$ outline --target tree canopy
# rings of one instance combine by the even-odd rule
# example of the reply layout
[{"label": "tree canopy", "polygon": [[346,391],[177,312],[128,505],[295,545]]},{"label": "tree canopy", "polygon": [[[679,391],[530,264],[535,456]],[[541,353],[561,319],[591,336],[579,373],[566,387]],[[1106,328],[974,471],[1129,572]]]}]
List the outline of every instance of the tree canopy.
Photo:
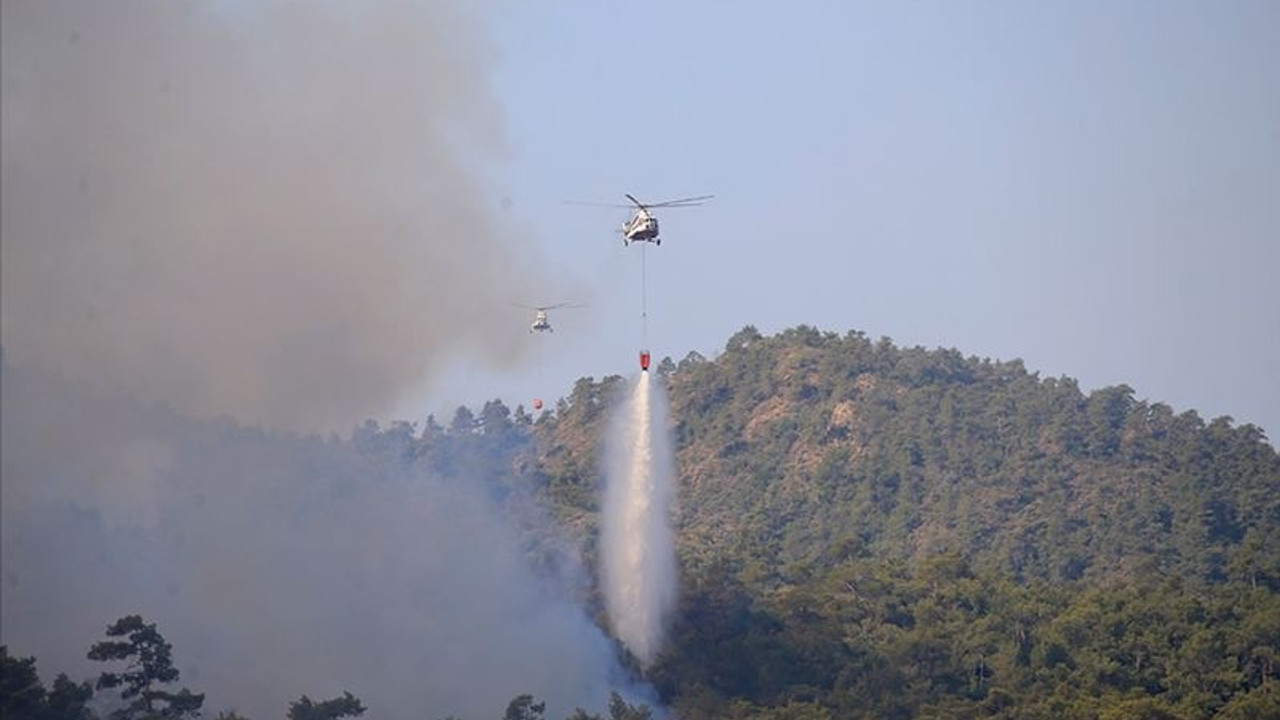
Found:
[{"label": "tree canopy", "polygon": [[120,698],[129,703],[111,714],[114,720],[178,720],[199,715],[204,699],[204,694],[194,694],[185,688],[170,692],[162,686],[178,681],[180,674],[172,662],[171,646],[158,631],[155,623],[146,623],[139,614],[125,616],[108,626],[106,633],[109,638],[125,638],[118,640],[106,640],[94,644],[88,653],[89,659],[107,662],[125,662],[125,668],[120,671],[103,671],[94,685],[97,690],[120,688]]}]

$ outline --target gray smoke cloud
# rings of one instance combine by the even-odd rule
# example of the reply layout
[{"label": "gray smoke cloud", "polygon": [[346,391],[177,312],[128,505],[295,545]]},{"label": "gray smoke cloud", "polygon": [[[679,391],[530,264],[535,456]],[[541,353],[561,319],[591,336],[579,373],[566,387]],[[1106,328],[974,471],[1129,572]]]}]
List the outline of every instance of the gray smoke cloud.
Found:
[{"label": "gray smoke cloud", "polygon": [[0,636],[16,656],[34,655],[46,683],[59,671],[84,680],[110,668],[85,658],[89,645],[104,638],[105,625],[125,614],[139,612],[172,642],[181,684],[207,694],[208,717],[230,707],[255,720],[283,716],[288,703],[305,693],[316,700],[351,690],[370,707],[370,718],[492,718],[517,694],[530,693],[548,703],[548,718],[567,717],[576,706],[601,712],[612,688],[634,701],[655,702],[646,687],[634,686],[618,663],[613,644],[573,600],[581,578],[568,545],[547,544],[561,573],[534,573],[510,519],[478,481],[438,479],[396,461],[394,454],[358,452],[352,441],[262,431],[225,421],[195,421],[118,395],[86,393],[35,369],[5,366],[3,375],[1,545],[3,550]]},{"label": "gray smoke cloud", "polygon": [[191,412],[301,429],[338,429],[391,408],[408,391],[426,386],[447,361],[462,358],[500,368],[519,359],[521,344],[507,299],[532,295],[531,279],[556,280],[508,224],[516,219],[485,194],[486,170],[506,156],[500,110],[487,85],[497,55],[481,34],[474,2],[107,2],[6,0],[3,7],[2,341],[13,362],[37,362]]},{"label": "gray smoke cloud", "polygon": [[564,585],[532,573],[505,512],[480,488],[371,465],[345,441],[297,432],[346,429],[397,404],[451,363],[515,363],[526,338],[507,301],[556,282],[485,195],[487,169],[506,154],[498,106],[486,87],[495,52],[487,46],[472,3],[5,1],[0,7],[2,178],[0,309],[5,366],[0,391],[0,639],[17,655],[35,654],[45,681],[61,670],[81,679],[105,669],[84,655],[113,619],[140,612],[172,642],[184,684],[207,693],[209,715],[231,706],[254,718],[282,717],[289,700],[355,692],[378,718],[490,717],[518,692],[546,699],[549,717],[603,707],[606,689],[628,687],[608,638],[588,620]]}]

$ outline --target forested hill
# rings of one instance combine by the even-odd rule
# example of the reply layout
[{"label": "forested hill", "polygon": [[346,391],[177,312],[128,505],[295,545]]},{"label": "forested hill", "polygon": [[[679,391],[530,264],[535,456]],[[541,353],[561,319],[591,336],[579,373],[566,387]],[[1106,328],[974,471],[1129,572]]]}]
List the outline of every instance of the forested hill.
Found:
[{"label": "forested hill", "polygon": [[736,538],[787,564],[820,560],[822,549],[852,541],[878,557],[923,559],[949,550],[964,553],[979,567],[1008,573],[1015,578],[1065,579],[1123,577],[1136,571],[1135,563],[1197,580],[1224,580],[1237,546],[1262,547],[1261,538],[1275,539],[1280,515],[1280,459],[1256,427],[1234,428],[1225,417],[1206,424],[1192,412],[1175,415],[1168,406],[1137,401],[1128,386],[1108,387],[1085,396],[1070,379],[1041,379],[1017,362],[1000,363],[962,357],[958,352],[896,348],[885,339],[875,344],[858,335],[838,337],[801,327],[767,339],[748,329],[736,335],[716,362],[687,362],[672,378],[686,509],[683,532],[691,549],[716,547]]},{"label": "forested hill", "polygon": [[[1034,718],[1037,708],[1056,717],[1091,717],[1126,698],[1147,698],[1177,717],[1231,717],[1250,689],[1273,686],[1280,629],[1280,458],[1259,429],[1138,399],[1125,385],[1084,393],[1070,378],[1041,378],[1021,364],[966,357],[956,351],[903,348],[853,332],[839,335],[802,326],[766,338],[750,326],[735,334],[713,361],[695,354],[657,368],[669,387],[679,470],[678,540],[685,588],[676,646],[655,676],[688,718],[737,698],[762,708],[807,701],[846,717],[914,717],[927,710]],[[594,544],[598,453],[609,402],[622,380],[580,380],[569,398],[536,422],[541,492],[591,549]]]},{"label": "forested hill", "polygon": [[[968,358],[953,350],[905,349],[852,332],[842,336],[802,326],[765,338],[749,326],[732,337],[715,361],[691,354],[678,364],[665,360],[658,369],[669,387],[680,477],[679,537],[684,557],[696,567],[726,555],[759,561],[755,571],[782,582],[789,569],[832,562],[835,547],[888,559],[917,561],[951,551],[967,557],[974,567],[1014,578],[1103,582],[1150,571],[1206,584],[1277,569],[1259,564],[1280,537],[1280,457],[1256,425],[1234,426],[1228,417],[1206,423],[1193,410],[1176,415],[1167,405],[1137,400],[1128,386],[1107,387],[1085,395],[1070,378],[1041,378],[1018,362]],[[555,417],[538,423],[552,500],[591,509],[595,493],[575,491],[574,484],[592,483],[605,406],[620,379],[581,380]]]}]

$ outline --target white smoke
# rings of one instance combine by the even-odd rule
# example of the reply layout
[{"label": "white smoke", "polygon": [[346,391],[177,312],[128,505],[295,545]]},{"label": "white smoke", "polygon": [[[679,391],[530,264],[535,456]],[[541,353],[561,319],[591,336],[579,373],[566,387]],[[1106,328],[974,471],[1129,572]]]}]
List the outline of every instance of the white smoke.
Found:
[{"label": "white smoke", "polygon": [[620,413],[614,417],[606,447],[607,477],[603,508],[601,548],[603,589],[613,633],[646,668],[661,649],[668,619],[676,599],[676,563],[669,514],[674,494],[675,461],[667,424],[666,398],[659,383],[651,382],[650,373],[642,371]]}]

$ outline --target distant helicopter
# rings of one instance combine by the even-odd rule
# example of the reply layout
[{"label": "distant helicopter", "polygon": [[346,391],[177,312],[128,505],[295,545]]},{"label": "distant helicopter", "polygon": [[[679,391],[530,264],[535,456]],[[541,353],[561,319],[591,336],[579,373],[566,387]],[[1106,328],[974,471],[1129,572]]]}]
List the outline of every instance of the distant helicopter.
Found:
[{"label": "distant helicopter", "polygon": [[530,326],[529,332],[554,332],[547,315],[548,310],[563,308],[575,308],[582,307],[581,305],[569,303],[559,303],[554,305],[542,306],[528,306],[520,304],[515,304],[519,307],[535,311],[535,317]]},{"label": "distant helicopter", "polygon": [[[658,218],[650,211],[656,208],[675,208],[701,205],[703,201],[714,198],[714,195],[708,195],[670,200],[654,203],[643,203],[629,193],[625,195],[635,207],[635,211],[619,230],[623,237],[624,246],[637,242],[651,242],[657,245],[661,244]],[[633,205],[565,201],[574,204],[629,208]]]}]

